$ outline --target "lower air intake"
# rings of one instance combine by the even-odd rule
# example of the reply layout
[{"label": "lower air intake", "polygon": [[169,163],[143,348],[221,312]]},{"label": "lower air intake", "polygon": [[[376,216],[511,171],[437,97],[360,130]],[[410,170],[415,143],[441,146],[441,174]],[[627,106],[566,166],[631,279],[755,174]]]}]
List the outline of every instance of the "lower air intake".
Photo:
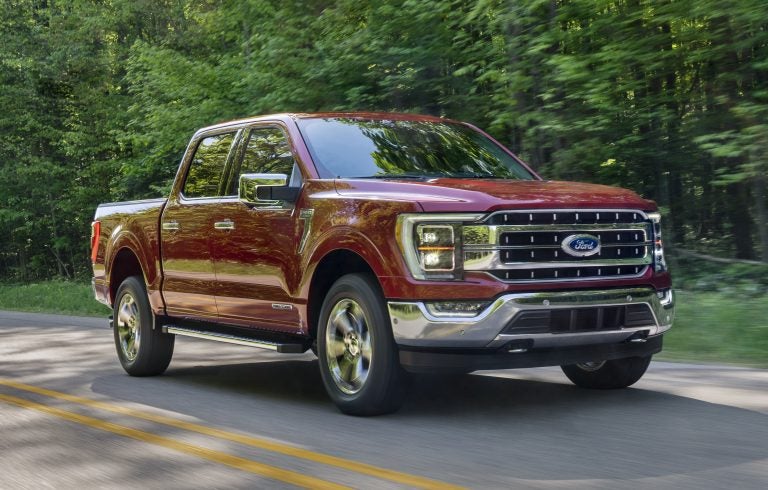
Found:
[{"label": "lower air intake", "polygon": [[501,333],[506,334],[547,334],[608,331],[656,325],[652,311],[647,304],[617,306],[573,308],[523,311],[517,314],[510,322]]}]

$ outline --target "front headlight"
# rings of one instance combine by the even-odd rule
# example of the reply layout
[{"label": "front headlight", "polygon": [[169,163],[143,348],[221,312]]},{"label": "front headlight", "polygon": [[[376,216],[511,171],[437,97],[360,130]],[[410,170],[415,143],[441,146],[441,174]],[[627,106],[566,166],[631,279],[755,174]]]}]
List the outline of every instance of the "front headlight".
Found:
[{"label": "front headlight", "polygon": [[397,240],[409,269],[414,278],[423,280],[430,279],[460,279],[462,275],[461,227],[465,223],[474,222],[482,218],[483,214],[411,214],[398,216],[396,233]]},{"label": "front headlight", "polygon": [[418,224],[416,227],[416,248],[421,269],[425,271],[434,272],[449,272],[455,270],[456,260],[455,254],[456,249],[454,225],[440,224],[441,225],[423,224]]},{"label": "front headlight", "polygon": [[660,219],[661,221],[661,216],[659,212],[649,213],[647,215],[650,220],[651,220],[653,227],[654,257],[654,270],[657,272],[663,272],[667,270],[667,266],[664,255]]}]

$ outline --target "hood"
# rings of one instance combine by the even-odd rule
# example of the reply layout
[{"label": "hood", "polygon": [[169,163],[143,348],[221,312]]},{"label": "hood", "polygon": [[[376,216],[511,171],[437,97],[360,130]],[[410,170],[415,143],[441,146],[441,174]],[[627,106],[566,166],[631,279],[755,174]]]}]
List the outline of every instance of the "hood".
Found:
[{"label": "hood", "polygon": [[602,185],[559,181],[526,181],[495,179],[436,178],[422,181],[398,179],[381,179],[336,180],[336,189],[339,194],[347,197],[418,202],[426,212],[486,212],[504,209],[545,209],[592,208],[597,209],[620,208],[646,210],[656,210],[655,202],[641,198],[635,193],[625,189]]}]

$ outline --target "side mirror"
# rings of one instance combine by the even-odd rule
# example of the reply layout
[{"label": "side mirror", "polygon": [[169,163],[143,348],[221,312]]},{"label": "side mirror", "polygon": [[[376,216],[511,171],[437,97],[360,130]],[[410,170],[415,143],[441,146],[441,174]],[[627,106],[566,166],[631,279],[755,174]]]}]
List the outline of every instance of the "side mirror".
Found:
[{"label": "side mirror", "polygon": [[292,202],[296,200],[299,192],[299,188],[292,188],[287,186],[288,178],[287,174],[242,174],[239,179],[239,190],[238,195],[241,200],[247,204],[263,206],[276,206],[286,201]]}]

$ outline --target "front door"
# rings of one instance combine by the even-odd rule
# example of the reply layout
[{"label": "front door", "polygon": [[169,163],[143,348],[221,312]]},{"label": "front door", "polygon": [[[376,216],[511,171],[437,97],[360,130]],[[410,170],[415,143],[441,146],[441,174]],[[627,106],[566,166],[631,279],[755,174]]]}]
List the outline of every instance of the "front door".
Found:
[{"label": "front door", "polygon": [[300,316],[291,293],[296,288],[299,278],[297,250],[299,227],[292,203],[281,203],[259,206],[248,205],[237,198],[237,186],[240,174],[251,173],[284,174],[292,177],[293,185],[299,185],[301,177],[284,130],[273,125],[251,127],[242,146],[241,157],[233,165],[229,187],[230,198],[221,203],[216,210],[215,222],[220,224],[212,237],[212,250],[217,282],[217,304],[221,322],[294,333],[300,329]]}]

